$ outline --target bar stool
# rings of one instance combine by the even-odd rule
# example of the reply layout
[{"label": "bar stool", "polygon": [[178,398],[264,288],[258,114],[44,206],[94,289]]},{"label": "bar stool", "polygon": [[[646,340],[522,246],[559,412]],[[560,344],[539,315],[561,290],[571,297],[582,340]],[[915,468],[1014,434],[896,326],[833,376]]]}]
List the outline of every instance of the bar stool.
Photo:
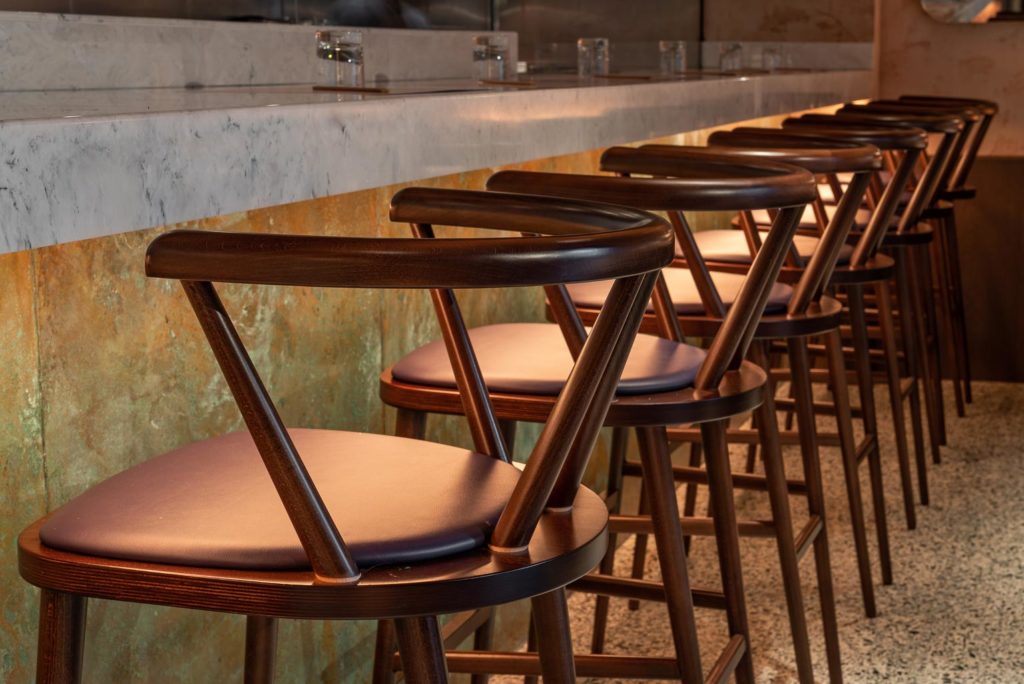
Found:
[{"label": "bar stool", "polygon": [[917,114],[870,111],[860,106],[848,105],[835,115],[808,114],[789,121],[789,125],[839,125],[843,126],[920,129],[939,137],[939,144],[922,171],[910,183],[912,189],[905,192],[898,210],[899,222],[884,234],[882,246],[886,253],[894,255],[896,260],[896,296],[899,333],[910,370],[922,385],[928,422],[929,441],[933,463],[941,462],[940,446],[946,441],[941,382],[938,373],[940,362],[937,349],[933,300],[924,296],[923,289],[931,282],[929,250],[934,235],[931,226],[921,222],[922,213],[931,203],[939,186],[939,180],[963,124],[956,115]]},{"label": "bar stool", "polygon": [[[906,185],[928,141],[926,132],[919,129],[890,129],[802,123],[797,119],[782,122],[786,135],[849,141],[876,145],[886,156],[899,155],[899,160],[890,160],[894,172],[885,183],[876,183],[879,174],[873,176],[868,195],[869,205],[862,217],[859,213],[851,239],[856,239],[856,247],[847,264],[838,266],[832,274],[832,285],[840,289],[846,300],[849,325],[846,334],[851,340],[860,400],[860,414],[866,434],[876,434],[873,390],[873,356],[882,363],[882,380],[887,384],[893,421],[907,529],[916,529],[916,517],[903,400],[908,397],[920,494],[923,504],[928,502],[927,470],[923,440],[923,428],[918,384],[913,374],[903,369],[898,351],[889,283],[895,275],[895,260],[878,252],[885,235],[894,222]],[[871,349],[864,291],[872,292],[877,306],[877,335],[880,345],[877,356]],[[819,188],[820,194],[829,194],[831,199],[845,191],[842,179],[832,176]],[[749,130],[741,127],[737,133]]]},{"label": "bar stool", "polygon": [[[742,360],[794,232],[796,219],[813,194],[813,176],[792,166],[720,158],[704,149],[692,150],[689,178],[656,181],[545,173],[501,172],[488,181],[489,190],[540,189],[553,197],[566,193],[624,204],[636,203],[707,212],[732,205],[778,207],[781,211],[749,278],[739,288],[735,301],[706,353],[682,343],[677,320],[671,315],[662,318],[665,327],[675,329],[663,338],[638,336],[624,373],[603,425],[637,430],[651,513],[633,516],[617,514],[618,496],[610,499],[612,533],[653,532],[663,569],[663,584],[592,574],[572,584],[572,590],[666,602],[676,657],[662,658],[593,654],[575,656],[579,675],[591,677],[649,677],[695,681],[726,681],[734,670],[740,683],[753,680],[732,487],[724,430],[729,417],[747,412],[761,403],[767,378],[760,368]],[[486,339],[486,346],[478,346],[481,366],[499,420],[532,422],[546,419],[556,387],[544,382],[545,340],[568,338],[571,349],[587,332],[563,287],[546,289],[558,324],[523,324],[498,330],[470,329],[470,339]],[[408,355],[381,376],[381,397],[399,410],[400,424],[421,431],[425,413],[466,413],[452,389],[451,374],[427,372],[443,349],[439,341]],[[714,516],[680,523],[665,425],[699,422],[708,454],[708,477]],[[723,592],[690,588],[683,537],[684,530],[716,536]],[[693,613],[694,605],[726,610],[730,640],[705,677],[703,672]],[[537,675],[536,654],[448,653],[454,671]],[[668,357],[694,358],[687,375],[670,376],[673,366],[655,352],[660,347]],[[661,283],[654,296],[655,306],[664,311],[671,304]],[[779,524],[789,530],[788,506],[781,510]],[[801,621],[804,615],[797,580],[795,598]],[[801,677],[811,678],[809,653]],[[805,627],[798,648],[807,644]]]},{"label": "bar stool", "polygon": [[[834,682],[842,679],[823,503],[820,498],[820,475],[816,469],[808,477],[810,519],[793,535],[786,480],[776,433],[769,431],[765,478],[758,478],[754,488],[768,492],[773,514],[773,521],[739,521],[740,536],[774,536],[777,543],[797,661],[797,671],[802,681],[814,680],[799,582],[798,560],[814,545],[830,675]],[[676,268],[663,270],[664,288],[645,316],[644,330],[681,340],[681,333],[711,339],[715,334],[736,297],[736,280],[742,282],[745,275],[723,274],[722,278],[705,277],[702,261],[696,260],[690,270]],[[635,166],[659,165],[654,173],[659,179],[693,178],[701,172],[693,164],[696,154],[721,155],[720,151],[708,148],[672,148],[671,156],[656,158],[646,154],[636,161],[637,149],[611,148],[602,155],[601,167],[625,175]],[[501,175],[491,181],[494,187],[583,198],[594,191],[593,181],[583,176],[570,176],[554,179],[542,174]],[[608,292],[608,283],[587,283],[567,287],[572,303],[585,323],[594,321]],[[676,227],[678,241],[685,246],[694,238],[679,208],[639,192],[628,200],[632,206],[666,210]],[[624,475],[642,477],[641,513],[647,513],[645,470],[643,464],[624,460],[624,448],[610,461],[609,480],[619,488]],[[785,310],[788,304],[807,295],[775,282],[769,291],[768,301],[771,311]],[[798,304],[787,324],[797,327],[813,327],[823,318],[835,324],[833,311],[801,311]],[[593,651],[602,650],[606,627],[608,598],[599,594],[595,618]],[[637,537],[633,582],[642,582],[647,535],[642,530],[630,529]],[[675,467],[672,474],[678,480],[708,482],[708,474],[693,467],[686,469]],[[695,519],[692,505],[683,510],[684,530],[687,534],[707,534],[684,523]],[[706,316],[702,293],[712,293],[707,302],[718,301],[720,316]],[[610,575],[614,564],[614,544],[601,570]],[[622,449],[626,437],[617,430],[615,443]],[[758,331],[776,316],[767,315],[757,326]],[[877,155],[877,151],[860,148],[853,153]],[[667,433],[672,442],[679,428],[669,427]],[[700,428],[692,428],[693,440],[701,440]],[[755,158],[724,155],[735,160],[749,161]],[[839,246],[843,241],[838,233],[831,238]],[[737,479],[736,487],[745,486]]]},{"label": "bar stool", "polygon": [[998,112],[998,104],[989,100],[903,95],[898,100],[924,106],[951,105],[978,110],[982,116],[965,146],[946,186],[939,191],[939,200],[949,203],[936,218],[942,224],[943,234],[948,242],[947,253],[951,278],[950,304],[954,322],[957,327],[955,331],[956,353],[960,355],[959,359],[964,387],[963,392],[966,403],[972,403],[971,371],[963,291],[963,282],[955,214],[955,202],[974,199],[977,190],[966,184],[979,151],[993,119]]},{"label": "bar stool", "polygon": [[872,100],[868,106],[879,111],[954,114],[961,117],[964,125],[940,179],[939,186],[933,201],[922,214],[922,219],[930,222],[936,229],[933,244],[933,270],[936,282],[932,284],[932,291],[940,318],[939,323],[944,332],[943,337],[948,346],[956,410],[959,417],[965,416],[966,375],[967,371],[966,326],[960,313],[962,301],[957,284],[961,281],[958,256],[954,251],[955,236],[949,236],[954,214],[954,201],[942,197],[952,189],[958,168],[968,157],[971,142],[984,117],[979,108],[962,104],[939,103],[922,104],[900,100]]},{"label": "bar stool", "polygon": [[[87,597],[242,614],[247,615],[246,682],[270,682],[273,677],[277,619],[394,619],[408,681],[434,684],[448,679],[435,615],[532,597],[541,642],[541,667],[548,681],[575,681],[564,586],[589,571],[606,551],[607,511],[600,497],[583,487],[563,484],[558,510],[548,507],[548,496],[571,469],[579,469],[594,440],[589,425],[601,423],[659,269],[672,258],[672,229],[656,216],[620,207],[465,191],[410,189],[395,196],[391,212],[405,220],[484,228],[517,228],[533,237],[432,240],[324,237],[175,231],[156,238],[146,254],[149,277],[180,279],[249,430],[194,443],[157,457],[106,480],[25,530],[19,540],[19,568],[24,579],[42,588],[37,682],[80,681]],[[505,453],[481,442],[479,452],[398,437],[285,427],[214,288],[213,282],[344,288],[501,287],[548,284],[566,281],[617,278],[608,311],[564,368],[569,375],[559,396],[551,399],[545,426],[525,472],[512,467]],[[451,349],[450,362],[460,370],[458,395],[481,420],[477,437],[495,440],[493,411],[482,388],[470,343],[462,336]]]},{"label": "bar stool", "polygon": [[[881,167],[881,155],[877,148],[854,143],[785,138],[784,134],[741,135],[722,132],[714,134],[709,141],[716,151],[742,157],[765,158],[796,164],[815,173],[852,172],[856,182],[820,237],[805,236],[788,254],[789,279],[797,281],[796,292],[782,313],[765,316],[755,333],[761,349],[756,349],[756,361],[769,370],[767,341],[784,340],[789,353],[800,430],[784,433],[785,442],[800,445],[807,480],[820,480],[818,445],[821,438],[814,423],[810,373],[806,348],[808,336],[824,336],[829,350],[829,377],[835,388],[834,397],[838,431],[830,440],[841,449],[866,615],[875,616],[876,610],[860,485],[857,475],[858,455],[866,455],[877,461],[871,437],[859,447],[855,444],[838,333],[840,308],[838,301],[823,295],[823,290],[842,255],[851,252],[845,242],[873,172]],[[696,272],[715,270],[745,271],[759,248],[760,235],[752,212],[741,212],[743,231],[724,230],[695,233],[691,243],[679,234],[686,217],[670,215],[684,254],[682,261]],[[631,152],[629,161],[605,160],[603,169],[620,173],[644,173],[658,175],[667,171],[658,156],[671,158],[675,146],[648,145]],[[776,451],[776,446],[764,444],[771,435],[764,430],[768,424],[774,433],[775,411],[763,410],[754,415],[756,430],[730,429],[728,437]],[[876,501],[876,519],[881,519],[879,542],[884,570],[888,559],[887,529],[884,524],[884,501],[880,495],[880,468],[874,463],[872,484],[879,492]],[[813,515],[824,515],[824,500],[807,485],[808,506]],[[697,437],[691,428],[670,428],[671,439],[692,442]],[[683,515],[692,511],[696,495],[690,486]],[[697,335],[695,322],[681,317],[683,329]],[[691,452],[691,469],[701,464],[699,450]],[[709,298],[705,316],[715,317],[714,300]],[[693,473],[680,472],[680,481],[693,480]]]}]

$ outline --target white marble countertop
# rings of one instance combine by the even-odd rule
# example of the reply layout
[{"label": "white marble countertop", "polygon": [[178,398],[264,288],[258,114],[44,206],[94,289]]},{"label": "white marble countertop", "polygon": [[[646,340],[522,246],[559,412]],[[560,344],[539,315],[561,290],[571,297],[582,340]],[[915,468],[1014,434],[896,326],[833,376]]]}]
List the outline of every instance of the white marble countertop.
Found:
[{"label": "white marble countertop", "polygon": [[678,81],[606,81],[583,87],[571,77],[540,77],[535,88],[482,89],[474,82],[453,80],[392,83],[388,95],[321,93],[301,85],[241,87],[2,92],[0,105],[0,252],[11,252],[272,205],[643,140],[751,118],[822,106],[870,95],[870,70],[768,74],[742,77],[708,77]]}]

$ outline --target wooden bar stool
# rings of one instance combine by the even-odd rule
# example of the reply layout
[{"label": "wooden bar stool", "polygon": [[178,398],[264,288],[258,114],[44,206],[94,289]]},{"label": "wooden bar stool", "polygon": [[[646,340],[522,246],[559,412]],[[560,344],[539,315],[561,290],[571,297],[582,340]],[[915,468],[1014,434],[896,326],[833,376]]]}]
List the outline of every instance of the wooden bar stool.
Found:
[{"label": "wooden bar stool", "polygon": [[[766,477],[746,481],[746,486],[768,492],[773,514],[771,521],[739,521],[740,536],[774,536],[778,547],[797,662],[797,671],[802,681],[814,680],[798,568],[799,558],[814,545],[830,675],[835,682],[842,679],[825,521],[820,498],[820,475],[814,470],[805,486],[812,502],[810,519],[794,535],[787,491],[788,485],[775,432],[768,432],[769,453],[766,457]],[[645,316],[644,330],[678,339],[681,333],[711,339],[736,299],[736,281],[743,282],[745,275],[727,274],[715,278],[705,277],[702,264],[695,260],[693,270],[669,269],[663,272],[664,288]],[[580,175],[553,179],[541,174],[516,176],[514,185],[505,179],[501,187],[523,191],[583,197],[594,191],[593,181]],[[702,172],[693,163],[696,154],[719,155],[718,150],[697,148],[672,148],[672,156],[658,159],[657,177],[671,179],[692,179]],[[569,286],[568,293],[584,322],[594,321],[608,292],[608,283],[593,283]],[[638,192],[628,200],[632,206],[666,210],[676,226],[678,241],[688,245],[693,238],[679,208],[647,193]],[[635,162],[636,149],[612,148],[602,155],[602,168],[626,174],[632,164],[651,164],[651,154]],[[622,460],[626,454],[620,452],[610,463],[609,481],[620,485],[623,475],[646,477],[644,464]],[[768,293],[768,305],[774,312],[806,295],[774,282]],[[599,594],[595,621],[593,650],[602,651],[606,627],[608,598]],[[642,583],[647,534],[635,528],[625,530],[637,534],[633,581]],[[814,326],[816,317],[834,320],[832,311],[794,312],[791,322],[796,326]],[[708,482],[708,474],[694,467],[676,468],[672,469],[676,480]],[[701,534],[685,522],[694,519],[692,507],[683,511],[685,535]],[[709,293],[708,306],[720,306],[721,316],[707,317],[702,293]],[[614,563],[614,544],[601,572],[609,575]],[[670,442],[677,431],[676,426],[667,428]],[[694,428],[693,439],[701,440],[700,428]],[[877,155],[877,151],[861,149],[859,154]],[[624,446],[625,436],[619,432],[616,442]],[[642,493],[648,494],[648,485],[642,478]],[[643,501],[641,512],[645,514],[649,501]],[[840,246],[842,241],[838,235],[831,238]],[[757,328],[758,332],[766,324],[763,317]],[[737,161],[752,159],[732,155]],[[662,562],[662,575],[668,571]]]},{"label": "wooden bar stool", "polygon": [[[869,185],[868,201],[863,222],[860,214],[851,237],[856,245],[848,263],[837,267],[832,275],[832,284],[844,293],[849,324],[844,336],[851,339],[861,406],[859,412],[866,433],[875,434],[873,385],[875,360],[881,362],[881,378],[887,385],[893,419],[906,522],[909,530],[916,527],[913,486],[903,403],[908,396],[921,500],[928,503],[927,471],[923,440],[923,428],[918,385],[915,377],[903,368],[897,346],[889,283],[895,275],[895,260],[878,252],[885,235],[893,225],[905,188],[928,141],[926,132],[919,129],[894,129],[801,123],[799,119],[783,121],[783,129],[787,135],[850,141],[874,145],[890,157],[894,172],[886,182]],[[844,190],[843,178],[830,177],[819,189],[821,194],[841,195]],[[877,326],[869,328],[865,292],[872,293],[877,307]],[[876,355],[869,344],[872,337],[878,339],[880,347]]]},{"label": "wooden bar stool", "polygon": [[898,331],[909,370],[922,384],[928,423],[929,441],[933,463],[941,462],[940,447],[945,441],[941,383],[937,374],[939,364],[932,326],[936,320],[930,300],[923,295],[924,283],[930,282],[929,267],[929,246],[933,239],[932,228],[920,220],[923,212],[930,204],[938,188],[938,182],[951,152],[957,135],[962,129],[962,122],[957,116],[921,114],[915,115],[867,110],[863,107],[848,105],[835,115],[808,114],[790,121],[789,125],[841,125],[845,127],[864,127],[921,129],[940,138],[935,152],[910,182],[897,210],[899,222],[884,234],[882,246],[887,254],[894,255],[896,262],[896,292]]},{"label": "wooden bar stool", "polygon": [[[642,197],[643,205],[702,211],[731,207],[778,207],[781,212],[750,275],[739,287],[734,303],[706,353],[683,343],[675,316],[663,316],[663,337],[638,336],[618,388],[608,387],[615,397],[603,425],[637,430],[650,510],[649,515],[619,515],[615,482],[608,503],[612,510],[611,533],[653,533],[663,568],[663,583],[590,574],[570,587],[593,593],[666,602],[676,657],[663,658],[600,654],[576,655],[577,673],[589,677],[682,679],[686,681],[726,681],[734,671],[739,682],[754,681],[731,481],[724,431],[729,418],[755,408],[762,401],[767,377],[760,368],[742,360],[793,235],[796,219],[813,194],[813,177],[803,170],[783,165],[721,158],[702,149],[691,152],[689,178],[657,181],[542,173],[502,172],[487,181],[490,190],[527,190],[555,196],[569,194],[579,199],[596,198],[627,205]],[[522,324],[469,330],[468,337],[487,341],[478,349],[483,375],[499,420],[536,422],[546,419],[557,384],[547,382],[546,360],[554,354],[545,350],[555,342],[574,350],[587,333],[564,287],[546,289],[557,324]],[[443,348],[436,342],[402,359],[381,377],[381,397],[399,410],[402,425],[421,431],[426,413],[466,413],[453,390],[451,374],[429,372]],[[680,523],[666,425],[700,423],[707,455],[713,518],[698,518]],[[683,533],[714,534],[718,548],[723,591],[690,588]],[[448,653],[453,671],[539,675],[535,653]],[[693,612],[695,606],[725,609],[731,641],[706,674],[702,667]],[[671,305],[663,284],[657,286],[654,305],[664,312]],[[809,653],[800,673],[805,682],[812,680]],[[806,628],[798,648],[807,644]]]},{"label": "wooden bar stool", "polygon": [[962,118],[964,126],[951,153],[932,204],[923,212],[922,217],[935,227],[932,258],[935,281],[932,292],[937,305],[944,340],[947,344],[957,416],[965,416],[967,373],[966,325],[961,314],[962,296],[958,293],[961,280],[958,256],[954,250],[955,236],[950,235],[954,220],[954,201],[945,197],[953,188],[959,167],[968,159],[972,142],[985,116],[979,108],[961,104],[922,104],[900,100],[871,100],[869,107],[897,112],[955,114]]},{"label": "wooden bar stool", "polygon": [[944,207],[936,218],[942,225],[944,235],[948,243],[947,252],[951,277],[950,305],[956,326],[956,352],[962,356],[959,360],[963,377],[963,392],[966,403],[972,403],[971,370],[966,321],[966,308],[964,304],[961,262],[955,215],[955,202],[969,200],[976,196],[976,189],[966,184],[979,151],[993,119],[998,112],[998,104],[989,100],[904,95],[898,99],[923,106],[950,105],[979,110],[983,118],[975,127],[946,186],[939,191],[939,201],[949,202],[950,206]]},{"label": "wooden bar stool", "polygon": [[[796,282],[796,291],[781,314],[766,315],[755,334],[760,344],[756,360],[768,369],[768,341],[783,340],[790,356],[799,430],[782,434],[785,443],[800,444],[806,480],[820,481],[818,445],[821,439],[814,424],[810,369],[807,360],[807,337],[824,336],[829,350],[829,377],[836,388],[834,395],[838,433],[830,436],[829,442],[841,448],[866,615],[873,616],[877,613],[857,466],[860,456],[872,456],[876,461],[871,435],[859,448],[854,439],[838,333],[841,308],[838,302],[822,293],[840,259],[851,251],[845,243],[873,172],[881,167],[881,153],[873,145],[785,138],[783,134],[741,135],[722,132],[711,137],[714,150],[746,158],[767,158],[799,165],[814,173],[853,173],[856,185],[850,188],[840,210],[827,220],[824,233],[795,244],[788,257],[788,278]],[[699,272],[709,269],[745,272],[758,249],[761,236],[753,212],[742,212],[743,230],[704,231],[693,236],[693,245],[687,245],[678,228],[686,222],[683,216],[670,215],[684,254],[682,263]],[[621,173],[645,173],[659,175],[668,170],[660,165],[659,156],[669,157],[677,147],[648,144],[631,153],[630,163],[606,160],[604,169]],[[763,410],[755,415],[756,430],[730,429],[729,437],[751,444],[766,443],[765,425],[776,432],[774,412]],[[884,570],[888,559],[887,529],[884,524],[884,500],[876,496],[876,519],[881,519],[879,542]],[[824,515],[824,502],[812,489],[806,488],[811,515]],[[692,441],[697,437],[691,428],[672,428],[669,437],[681,441]],[[689,488],[684,516],[692,510],[697,492]],[[873,485],[880,490],[880,470],[875,463],[872,467]],[[683,330],[698,330],[691,318],[682,318]],[[700,464],[700,454],[696,449],[691,455],[691,469]]]},{"label": "wooden bar stool", "polygon": [[[410,189],[395,196],[391,211],[402,220],[528,232],[532,237],[435,240],[325,237],[178,231],[156,238],[146,254],[148,276],[180,279],[249,430],[192,443],[107,479],[24,531],[19,540],[19,568],[24,579],[42,588],[37,682],[77,682],[81,679],[87,597],[248,615],[245,681],[272,681],[277,619],[393,619],[408,681],[432,684],[448,680],[436,616],[532,597],[541,644],[540,667],[549,682],[575,681],[564,587],[599,563],[607,544],[607,511],[599,496],[570,482],[590,451],[596,433],[588,426],[601,423],[660,268],[672,258],[672,230],[661,218],[620,207],[466,191]],[[558,397],[551,397],[546,423],[529,464],[522,473],[508,462],[468,339],[459,337],[446,357],[459,370],[458,395],[475,417],[478,452],[398,437],[285,427],[212,284],[216,282],[342,288],[497,288],[616,277],[609,309],[564,368],[569,375]],[[560,482],[558,508],[548,503]]]}]

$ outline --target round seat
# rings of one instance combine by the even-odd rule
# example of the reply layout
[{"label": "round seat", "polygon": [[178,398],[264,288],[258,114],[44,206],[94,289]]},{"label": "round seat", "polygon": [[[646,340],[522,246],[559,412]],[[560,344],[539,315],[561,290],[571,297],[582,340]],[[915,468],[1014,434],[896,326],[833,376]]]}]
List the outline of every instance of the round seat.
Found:
[{"label": "round seat", "polygon": [[[662,272],[669,290],[676,312],[681,315],[700,315],[706,313],[691,271],[684,268],[666,268]],[[596,282],[573,284],[568,286],[570,297],[577,306],[598,309],[603,306],[611,287],[611,281],[598,281]],[[746,279],[746,275],[722,272],[712,272],[711,277],[723,304],[728,308],[736,299],[742,286]],[[783,283],[775,283],[771,289],[765,313],[775,313],[785,309],[793,293],[793,287]],[[653,304],[648,303],[648,312],[654,312]]]},{"label": "round seat", "polygon": [[[572,367],[572,357],[558,326],[544,323],[507,323],[469,329],[469,336],[480,366],[482,376],[490,391],[555,396],[561,391]],[[648,335],[640,335],[636,339],[618,386],[618,395],[630,395],[666,392],[691,386],[706,354],[702,349]],[[392,367],[391,372],[395,379],[404,383],[449,388],[457,387],[444,342],[439,339],[408,354]]]},{"label": "round seat", "polygon": [[[95,486],[56,511],[39,529],[41,541],[50,548],[79,554],[151,563],[244,570],[309,570],[310,564],[249,432],[237,432],[184,446],[135,466]],[[294,429],[288,431],[337,526],[342,531],[354,559],[361,568],[412,563],[450,556],[485,545],[521,474],[515,467],[482,454],[434,443],[380,435],[326,430]]]},{"label": "round seat", "polygon": [[[694,238],[701,255],[708,261],[717,261],[735,263],[751,263],[750,250],[744,233],[740,230],[721,229],[696,232]],[[793,242],[802,261],[806,263],[817,249],[819,238],[806,235],[795,235]],[[838,264],[848,263],[854,248],[848,244],[843,244],[840,250]]]}]

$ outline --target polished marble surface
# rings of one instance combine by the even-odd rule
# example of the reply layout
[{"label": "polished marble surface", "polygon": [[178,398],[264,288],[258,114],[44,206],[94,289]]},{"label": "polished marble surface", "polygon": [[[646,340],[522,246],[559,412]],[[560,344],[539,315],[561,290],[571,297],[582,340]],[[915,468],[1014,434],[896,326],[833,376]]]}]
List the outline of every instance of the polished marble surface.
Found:
[{"label": "polished marble surface", "polygon": [[154,89],[0,94],[0,252],[10,252],[410,181],[589,150],[757,117],[829,105],[870,94],[871,73],[862,70],[697,78],[676,81],[608,80],[584,86],[565,76],[538,80],[537,87],[480,89],[471,81],[448,80],[392,85],[393,95],[318,94],[306,85],[187,89]]}]

